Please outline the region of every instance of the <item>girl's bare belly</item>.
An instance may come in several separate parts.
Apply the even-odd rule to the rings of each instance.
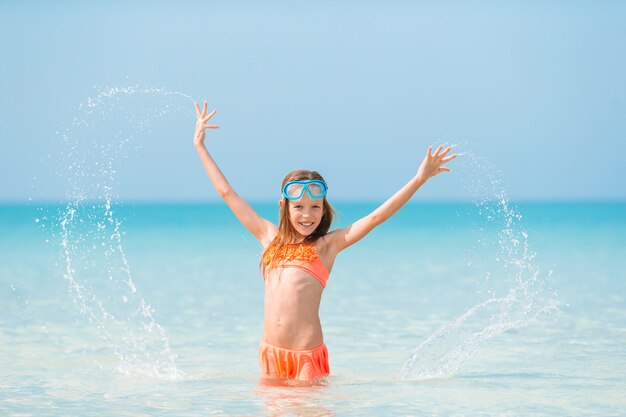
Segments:
[[[318,312],[323,288],[320,283],[306,272],[293,268],[288,268],[281,270],[271,270],[265,280],[265,297],[263,335],[264,342],[277,346],[289,349],[300,350],[312,349],[320,345],[323,341],[323,336]]]

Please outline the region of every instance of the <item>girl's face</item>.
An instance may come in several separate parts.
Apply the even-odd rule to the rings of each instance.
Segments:
[[[323,215],[323,199],[312,199],[304,192],[302,198],[298,200],[289,200],[288,203],[289,217],[292,225],[298,234],[299,233],[303,238],[313,233],[319,225]]]

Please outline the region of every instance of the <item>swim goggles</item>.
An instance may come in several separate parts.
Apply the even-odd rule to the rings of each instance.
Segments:
[[[327,186],[323,181],[317,180],[297,180],[295,181],[290,181],[283,187],[282,194],[287,200],[298,200],[303,196],[305,189],[311,199],[319,199],[325,197],[327,192]]]

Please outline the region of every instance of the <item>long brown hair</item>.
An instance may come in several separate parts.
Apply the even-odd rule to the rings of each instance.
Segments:
[[[282,196],[282,203],[279,210],[279,229],[277,234],[263,254],[261,258],[260,266],[267,268],[272,266],[276,253],[283,249],[290,244],[296,243],[298,235],[290,220],[289,213],[289,201]],[[314,231],[309,235],[305,237],[304,242],[313,243],[319,238],[327,234],[331,226],[333,218],[334,211],[324,196],[322,203],[323,209],[323,214],[320,223]],[[326,183],[322,176],[317,171],[301,170],[294,170],[287,174],[283,180],[281,186],[281,190],[289,181],[304,180],[319,180]]]

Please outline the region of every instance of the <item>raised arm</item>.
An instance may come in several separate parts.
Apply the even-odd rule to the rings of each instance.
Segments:
[[[444,150],[441,144],[437,149],[433,155],[432,150],[432,146],[428,148],[427,154],[416,174],[410,181],[391,197],[370,214],[360,219],[351,225],[345,228],[336,230],[328,235],[330,247],[337,253],[360,240],[376,227],[391,217],[404,205],[405,205],[414,194],[428,179],[442,172],[451,170],[447,167],[442,166],[456,157],[456,154],[445,156],[451,151],[451,145]]]
[[[204,167],[213,185],[218,193],[225,201],[238,219],[255,238],[260,241],[263,247],[267,247],[277,232],[277,227],[269,221],[259,216],[249,204],[241,197],[236,193],[207,150],[204,144],[205,136],[205,129],[215,129],[219,126],[207,124],[211,118],[215,115],[216,111],[215,109],[207,116],[207,103],[205,100],[202,111],[197,103],[195,103],[197,117],[196,126],[194,137],[194,145],[202,161]]]

